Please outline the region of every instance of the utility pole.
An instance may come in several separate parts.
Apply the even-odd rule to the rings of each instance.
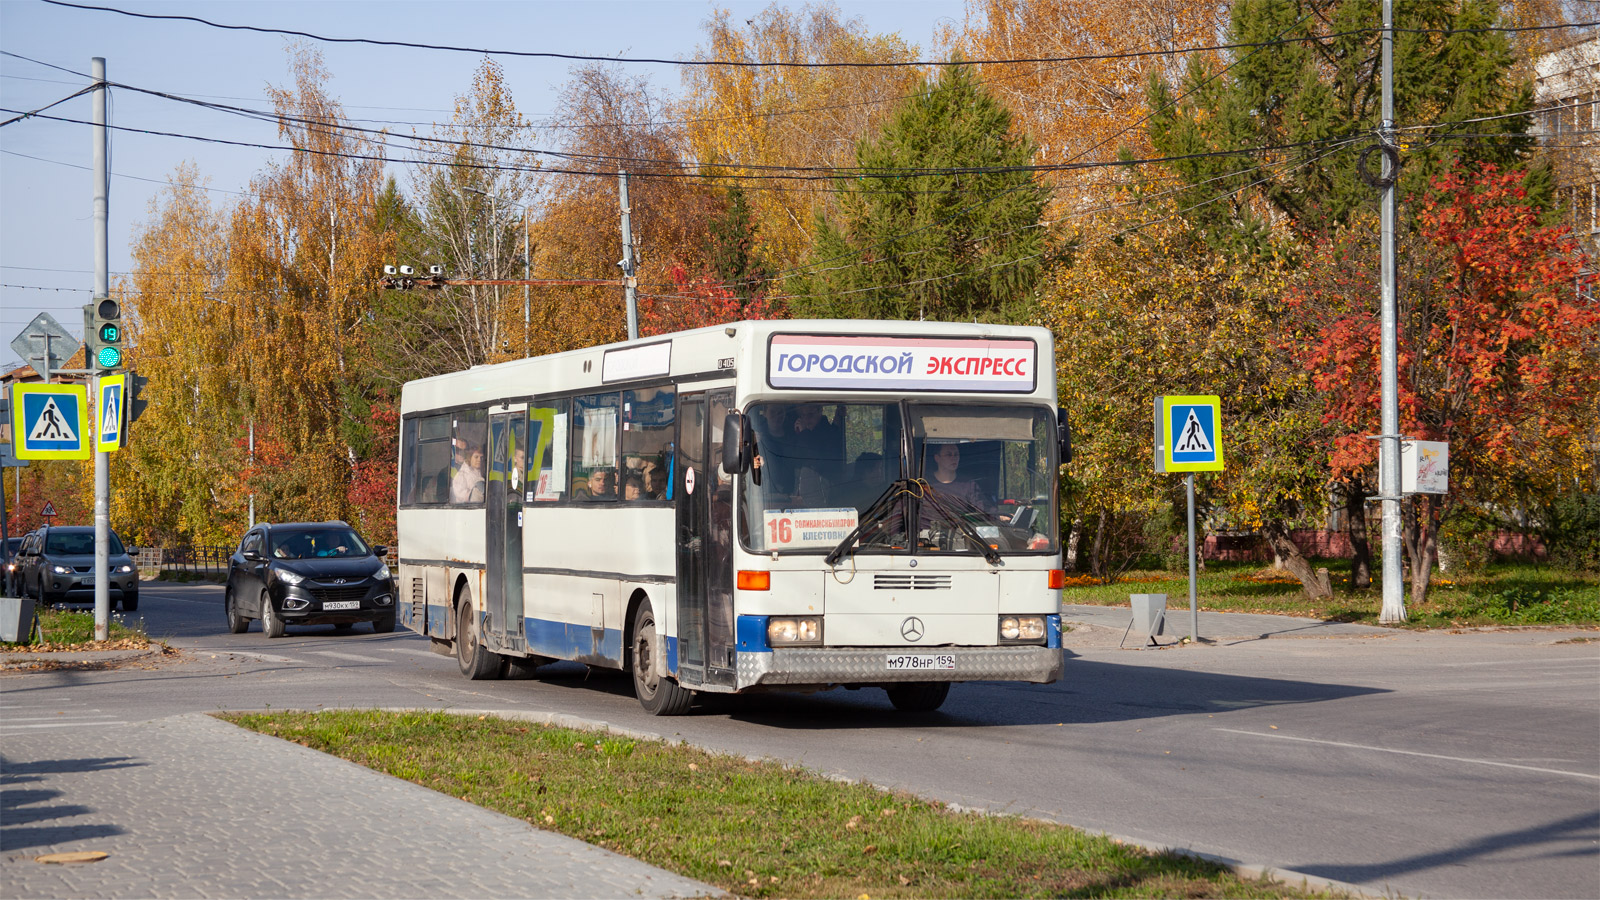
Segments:
[[[91,60],[91,77],[95,84],[92,102],[93,217],[94,221],[95,274],[94,302],[109,296],[108,229],[107,76],[105,58],[96,57]],[[94,636],[96,640],[107,640],[109,636],[109,453],[96,447],[94,457],[94,601],[95,607]],[[97,436],[106,425],[98,420],[103,411],[99,409],[99,377],[90,378],[88,400],[95,412]],[[95,370],[93,360],[86,360],[87,368]]]
[[[621,225],[621,234],[623,246],[623,258],[620,264],[623,271],[627,322],[627,333],[630,340],[638,338],[636,283],[636,273],[630,217],[630,207],[628,195],[628,176],[625,170],[619,170]]]
[[[1381,432],[1379,439],[1379,467],[1382,504],[1382,604],[1379,623],[1396,624],[1406,621],[1401,508],[1400,431],[1398,410],[1396,256],[1395,244],[1397,183],[1399,172],[1399,156],[1394,151],[1393,58],[1393,0],[1382,0],[1382,121],[1378,135],[1387,169],[1381,203]]]
[[[524,313],[524,330],[523,341],[524,359],[529,356],[531,322],[530,315],[529,284],[525,283],[523,287]],[[525,204],[523,210],[524,264],[524,283],[531,279],[531,259],[529,249],[529,233],[528,210]]]

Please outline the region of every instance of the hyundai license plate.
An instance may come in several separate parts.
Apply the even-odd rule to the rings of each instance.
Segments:
[[[887,669],[892,671],[909,670],[952,670],[956,669],[955,656],[946,654],[898,654],[887,656]]]
[[[360,608],[360,601],[328,601],[321,604],[324,611],[353,610]]]

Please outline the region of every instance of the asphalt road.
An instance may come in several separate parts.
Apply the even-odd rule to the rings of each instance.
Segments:
[[[961,684],[937,714],[895,713],[881,691],[709,698],[686,717],[659,720],[642,712],[625,677],[568,664],[546,667],[536,678],[470,683],[417,635],[307,628],[268,642],[255,624],[244,636],[224,633],[219,586],[145,584],[140,612],[150,633],[185,651],[182,658],[146,668],[2,676],[6,707],[53,711],[85,729],[203,710],[382,706],[550,711],[674,737],[740,755],[766,756],[963,805],[1054,820],[1093,830],[1359,885],[1369,893],[1427,897],[1600,898],[1600,645],[1594,633],[1537,631],[1248,638],[1257,628],[1207,627],[1217,643],[1146,651],[1116,648],[1120,632],[1092,627],[1070,633],[1066,680],[1054,685]]]

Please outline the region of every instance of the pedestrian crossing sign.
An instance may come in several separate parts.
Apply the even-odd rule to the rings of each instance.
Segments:
[[[1221,440],[1220,397],[1212,395],[1195,396],[1167,396],[1155,398],[1155,456],[1157,472],[1221,471],[1224,467]]]
[[[96,408],[97,437],[96,450],[100,452],[112,452],[120,449],[124,423],[125,375],[120,374],[102,375],[98,378],[98,400]]]
[[[88,423],[88,394],[84,385],[64,384],[13,384],[12,389],[12,431],[15,456],[20,459],[54,460],[59,459],[89,459],[93,453]]]

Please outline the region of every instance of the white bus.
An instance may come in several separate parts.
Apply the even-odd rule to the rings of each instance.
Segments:
[[[996,680],[1049,683],[1062,675],[1057,471],[1068,455],[1065,420],[1057,411],[1051,333],[1041,328],[925,322],[781,320],[737,323],[500,364],[410,382],[403,387],[398,499],[399,621],[455,655],[465,676],[482,680],[560,660],[631,671],[639,701],[654,715],[682,714],[696,693],[882,687],[899,710],[936,710],[955,681]]]

